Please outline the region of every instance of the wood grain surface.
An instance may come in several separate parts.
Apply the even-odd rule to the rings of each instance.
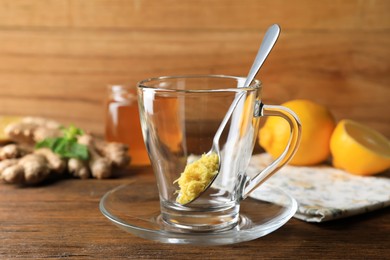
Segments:
[[[0,184],[0,259],[18,258],[37,259],[55,259],[60,258],[83,259],[203,259],[384,259],[390,255],[390,250],[388,246],[390,229],[389,208],[362,215],[320,224],[310,224],[293,218],[280,229],[264,237],[251,241],[233,245],[206,247],[164,244],[139,238],[119,229],[105,218],[99,211],[98,205],[101,197],[108,191],[122,184],[137,182],[138,189],[144,184],[154,182],[154,178],[149,168],[119,173],[116,179],[104,180],[84,180],[68,179],[49,182],[41,186],[30,188],[23,188]]]
[[[106,97],[106,86],[112,84],[124,84],[135,85],[138,80],[154,76],[180,74],[204,74],[209,73],[239,75],[246,76],[266,28],[273,23],[279,23],[282,28],[282,34],[272,54],[259,75],[264,84],[264,102],[275,104],[298,98],[308,98],[328,106],[337,119],[350,118],[375,128],[390,138],[390,48],[390,2],[385,0],[347,0],[341,1],[325,0],[321,1],[249,0],[238,1],[230,0],[206,1],[154,0],[88,0],[0,0],[0,115],[29,115],[50,117],[66,124],[73,123],[102,135],[104,128],[104,101]]]

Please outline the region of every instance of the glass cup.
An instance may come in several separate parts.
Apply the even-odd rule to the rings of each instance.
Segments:
[[[261,101],[261,83],[257,79],[248,87],[243,87],[246,78],[220,75],[202,75],[200,76],[171,76],[147,79],[138,83],[138,95],[141,123],[144,139],[156,178],[159,192],[161,216],[164,224],[171,229],[183,232],[215,232],[230,229],[236,226],[239,219],[240,201],[244,199],[254,190],[291,159],[295,152],[300,139],[301,127],[297,117],[290,109],[280,106],[265,105]],[[221,166],[217,177],[209,188],[190,204],[182,205],[176,202],[178,187],[177,180],[187,165],[212,149],[214,135],[227,113],[229,118],[219,140]],[[259,119],[263,116],[279,116],[288,121],[291,129],[290,139],[283,153],[272,163],[252,178],[248,177],[245,172],[248,166],[256,140],[259,126]],[[229,108],[232,113],[228,114]]]
[[[108,98],[106,104],[105,127],[105,137],[106,141],[119,142],[129,145],[129,154],[131,158],[130,165],[136,167],[148,165],[150,164],[149,159],[143,139],[139,116],[137,97],[137,91],[135,86],[114,85],[108,88]]]

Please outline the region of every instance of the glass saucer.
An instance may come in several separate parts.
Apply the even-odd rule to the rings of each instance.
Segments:
[[[249,198],[241,201],[240,214],[240,219],[238,225],[234,228],[230,230],[217,232],[204,232],[200,233],[180,232],[172,230],[169,226],[162,221],[160,215],[160,206],[156,183],[136,183],[122,185],[108,192],[102,197],[99,207],[104,216],[120,228],[142,238],[166,243],[177,244],[208,245],[219,245],[232,244],[252,240],[267,235],[285,224],[295,213],[297,209],[297,202],[293,198],[283,191],[277,188],[265,184],[256,190],[256,193],[259,198],[265,198],[265,200],[261,200]],[[274,197],[278,196],[278,204],[274,204],[266,201],[266,197]],[[138,192],[142,189],[142,194]]]

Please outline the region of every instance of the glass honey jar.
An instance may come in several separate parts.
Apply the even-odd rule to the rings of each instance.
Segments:
[[[107,141],[120,142],[129,145],[129,154],[131,157],[130,167],[136,167],[145,166],[150,164],[149,159],[144,142],[139,117],[139,112],[138,108],[136,87],[119,85],[109,86],[108,93],[108,97],[106,103],[105,128],[105,138]]]

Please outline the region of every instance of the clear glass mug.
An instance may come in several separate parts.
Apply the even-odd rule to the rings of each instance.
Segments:
[[[264,105],[261,101],[261,83],[257,79],[248,87],[242,88],[246,78],[220,75],[203,75],[199,76],[171,76],[147,79],[138,83],[138,99],[143,136],[156,179],[159,192],[161,215],[163,222],[171,229],[183,232],[214,232],[233,228],[238,223],[240,206],[240,201],[248,196],[254,190],[291,159],[295,152],[300,141],[301,129],[298,117],[289,109],[281,106]],[[219,141],[221,166],[218,176],[212,184],[199,198],[188,204],[182,205],[176,202],[178,186],[176,181],[180,176],[186,165],[211,149],[215,133],[231,106],[235,107]],[[287,120],[291,128],[291,133],[289,141],[283,153],[274,162],[264,169],[253,178],[249,178],[245,172],[248,166],[256,140],[259,126],[259,119],[263,116],[279,116]]]

